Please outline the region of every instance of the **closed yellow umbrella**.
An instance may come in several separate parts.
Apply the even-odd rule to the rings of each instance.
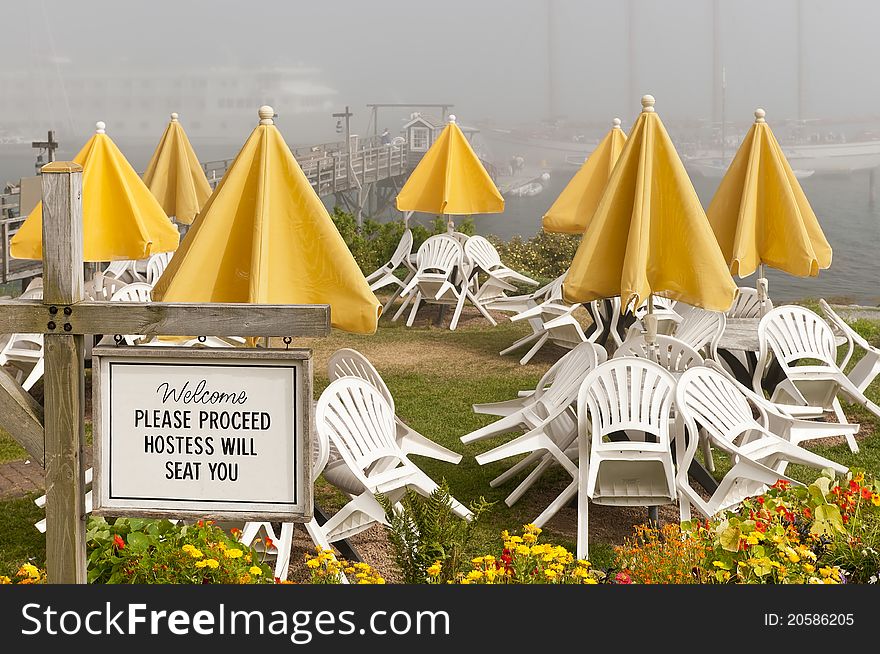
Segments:
[[[749,276],[761,267],[757,289],[762,300],[766,298],[766,282],[763,269],[764,264],[796,276],[814,276],[831,265],[832,250],[806,197],[766,120],[764,109],[755,110],[756,118],[723,178],[707,210],[707,216],[732,274],[741,277]]]
[[[177,113],[172,113],[170,121],[164,132],[143,176],[143,181],[158,200],[168,216],[175,218],[178,223],[190,224],[210,196],[212,191],[201,165],[179,120]]]
[[[158,202],[105,131],[105,124],[98,121],[96,132],[75,157],[74,161],[83,167],[83,225],[84,261],[99,262],[123,259],[142,259],[154,254],[176,250],[179,243],[179,233]],[[42,259],[42,204],[38,203],[11,241],[10,252],[13,257],[31,259]]]
[[[252,133],[191,227],[185,239],[154,288],[152,299],[169,302],[219,302],[285,304],[330,304],[332,325],[349,332],[375,333],[381,307],[320,199],[310,184],[273,121],[273,108],[264,106],[259,109],[260,123]]]
[[[456,123],[454,115],[450,115],[448,124],[419,162],[397,196],[396,203],[398,211],[411,212],[416,211],[441,215],[467,215],[485,213],[499,213],[504,211],[504,199],[463,133]],[[450,217],[448,229],[453,230],[454,226]]]
[[[602,140],[566,186],[543,217],[543,228],[545,232],[575,234],[583,234],[598,205],[610,176],[626,142],[626,136],[620,126],[621,122],[619,118],[615,118],[611,129]]]
[[[633,127],[592,219],[586,230],[563,285],[564,297],[569,302],[578,303],[617,296],[621,297],[622,311],[639,306],[654,293],[712,310],[726,311],[732,303],[736,289],[693,186],[654,107],[654,97],[645,95],[642,99],[643,110]]]

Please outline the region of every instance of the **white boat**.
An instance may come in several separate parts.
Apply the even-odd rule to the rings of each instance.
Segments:
[[[540,182],[533,181],[528,183],[512,188],[507,191],[507,194],[517,197],[532,197],[542,192],[544,187]]]
[[[690,158],[683,161],[686,168],[690,174],[712,179],[721,179],[727,171],[730,161],[722,162],[720,158]],[[793,165],[793,171],[796,178],[801,179],[811,177],[816,171],[812,169],[796,168]]]

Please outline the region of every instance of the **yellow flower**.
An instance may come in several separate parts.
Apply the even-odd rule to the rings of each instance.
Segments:
[[[181,547],[183,552],[188,553],[192,550],[195,549],[191,544],[186,544]]]
[[[589,577],[584,578],[583,583],[592,585],[593,584],[598,584],[597,580],[591,576],[587,576]]]
[[[262,571],[259,567],[255,566],[251,566],[248,571],[251,575],[258,576],[262,576]]]
[[[436,562],[427,568],[427,574],[432,577],[435,577],[439,575],[441,571],[441,565],[439,561],[434,561]],[[353,568],[352,571],[353,573]]]
[[[811,565],[812,564],[805,563],[803,566],[804,571],[808,573],[811,573],[815,571],[815,566]]]
[[[497,571],[491,568],[486,570],[485,575],[489,583],[493,583],[497,575]]]
[[[468,573],[466,578],[472,580],[477,580],[482,579],[483,575],[482,571],[477,570],[473,570]]]
[[[199,559],[203,557],[204,555],[200,550],[194,547],[187,551],[188,552],[192,558]]]
[[[785,550],[786,557],[793,563],[797,563],[800,559],[800,557],[794,549],[790,547],[786,547]]]
[[[551,569],[545,569],[544,572],[545,576],[550,580],[555,580],[557,576],[557,572],[555,570]]]
[[[528,544],[531,544],[536,542],[538,538],[535,534],[531,533],[527,533],[523,535],[523,541]]]
[[[0,575],[0,585],[6,585],[11,584],[11,580],[8,576],[4,576]]]
[[[21,567],[18,574],[25,575],[31,579],[40,579],[40,573],[37,567],[29,563],[24,563]]]
[[[200,560],[195,563],[195,567],[198,568],[203,568],[207,566],[207,560]]]
[[[461,584],[466,585],[471,584],[471,580],[466,577],[464,579],[463,577],[460,581]]]
[[[308,568],[312,569],[316,569],[320,566],[320,562],[317,558],[312,558],[307,560],[305,564]]]
[[[472,564],[476,566],[482,564],[484,560],[485,557],[480,556],[482,557],[476,557],[472,559]]]
[[[880,506],[880,493],[873,493],[871,497],[871,501],[874,506]]]
[[[208,567],[212,569],[215,569],[219,567],[219,562],[216,560],[212,558],[213,559],[207,559],[205,562]]]
[[[242,550],[236,548],[232,548],[234,549],[229,549],[224,552],[225,557],[233,559],[240,558],[243,554]]]
[[[516,554],[523,556],[528,556],[530,553],[530,548],[525,545],[517,545],[515,550]]]
[[[831,567],[825,566],[826,567],[819,568],[819,572],[822,577],[825,578],[829,578],[832,574],[834,571]]]

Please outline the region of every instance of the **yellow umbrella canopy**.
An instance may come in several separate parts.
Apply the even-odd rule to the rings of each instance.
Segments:
[[[397,196],[396,204],[399,211],[416,211],[435,214],[462,215],[504,212],[504,199],[463,133],[456,123],[454,115],[449,115],[449,122],[415,168]]]
[[[75,157],[74,161],[83,167],[83,223],[84,261],[99,262],[123,259],[142,259],[154,254],[176,250],[179,243],[179,233],[158,202],[105,131],[105,124],[98,121],[96,132]],[[42,259],[42,205],[40,201],[29,215],[11,241],[10,252],[13,257],[29,259]]]
[[[586,160],[543,217],[543,228],[545,232],[575,234],[583,234],[587,227],[598,205],[610,176],[626,142],[626,136],[620,126],[621,122],[619,118],[615,118],[611,129]]]
[[[707,210],[708,219],[732,274],[745,278],[764,264],[797,276],[817,276],[819,270],[831,266],[832,250],[806,197],[766,120],[764,109],[755,110],[756,118],[723,178]]]
[[[179,223],[190,224],[210,196],[212,191],[201,165],[179,120],[177,113],[172,113],[168,124],[143,176],[143,181],[158,200],[166,214],[175,218]]]
[[[381,307],[320,199],[314,191],[273,121],[273,108],[264,106],[259,109],[260,123],[252,133],[191,227],[182,244],[153,290],[153,300],[171,302],[216,302],[290,304],[330,304],[332,326],[351,332],[375,333]]]
[[[585,232],[563,285],[564,298],[572,304],[620,295],[623,311],[639,306],[653,293],[712,310],[725,311],[732,305],[736,289],[696,193],[659,117],[654,110],[654,98],[648,95],[642,98],[643,110],[633,127],[590,223]]]

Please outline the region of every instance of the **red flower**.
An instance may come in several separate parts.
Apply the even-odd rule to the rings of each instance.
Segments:
[[[199,520],[198,522],[197,520],[197,527],[199,527],[200,528],[204,526],[204,522],[203,520]]]
[[[763,505],[765,501],[763,496],[759,496],[757,499],[758,503]]]
[[[870,500],[872,496],[872,492],[869,488],[865,487],[864,486],[861,490],[861,495],[862,499],[869,500]]]
[[[779,479],[772,487],[780,490],[784,490],[790,485],[789,481],[783,479]]]
[[[620,571],[615,577],[616,583],[621,584],[632,584],[631,577],[624,571]]]
[[[803,515],[805,519],[811,519],[812,517],[812,513],[809,507],[803,509]]]
[[[119,549],[124,549],[125,547],[125,543],[123,539],[117,534],[115,535],[114,536],[114,542],[115,546]]]
[[[762,533],[766,532],[766,524],[762,521],[756,521],[756,530]]]
[[[265,545],[266,551],[267,551],[275,547],[274,542],[271,538],[267,537],[264,539]]]
[[[860,487],[858,483],[853,480],[852,479],[849,483],[849,489],[852,491],[858,491]]]

